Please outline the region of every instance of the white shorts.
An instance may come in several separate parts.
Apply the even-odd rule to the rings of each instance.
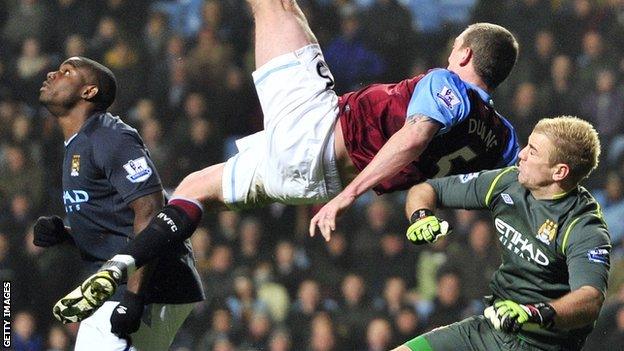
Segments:
[[[180,327],[192,310],[196,303],[184,304],[150,304],[143,314],[139,330],[131,335],[131,341],[119,338],[111,332],[110,316],[119,302],[107,301],[90,317],[81,322],[77,336],[75,347],[75,351],[150,351],[168,350]]]
[[[290,204],[304,204],[326,202],[340,192],[342,188],[335,159],[334,144],[334,129],[338,113],[338,99],[333,89],[333,79],[318,45],[314,44],[272,59],[252,74],[264,115],[264,130],[236,141],[239,153],[226,162],[222,182],[224,201],[231,209],[240,209],[275,202]]]

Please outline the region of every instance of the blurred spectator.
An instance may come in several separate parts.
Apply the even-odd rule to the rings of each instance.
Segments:
[[[263,233],[262,223],[256,218],[250,217],[243,220],[240,225],[239,235],[239,239],[236,246],[235,259],[239,267],[244,268],[250,271],[263,259],[265,249],[262,245]]]
[[[340,9],[341,21],[341,30],[339,36],[329,43],[327,47],[324,51],[324,55],[335,79],[336,85],[335,89],[338,94],[356,90],[377,80],[384,72],[384,64],[376,53],[367,48],[362,33],[359,16],[355,7],[351,5],[345,5]]]
[[[241,215],[240,212],[232,211],[221,211],[218,215],[218,223],[216,231],[217,235],[215,239],[220,242],[223,242],[229,245],[233,245],[238,239],[239,233],[239,227],[241,219]]]
[[[306,278],[306,270],[295,260],[296,248],[292,242],[288,241],[280,241],[276,246],[274,251],[275,265],[275,273],[276,281],[287,289],[291,298],[297,297],[297,291],[301,294],[300,284]]]
[[[201,277],[205,290],[206,300],[208,304],[218,301],[223,301],[233,290],[233,255],[230,247],[225,245],[215,245],[210,256],[210,269],[205,275]]]
[[[401,3],[396,0],[375,0],[371,7],[369,7],[363,15],[362,27],[367,29],[366,35],[368,46],[376,52],[380,54],[386,64],[387,70],[380,79],[386,82],[395,82],[405,78],[408,72],[412,57],[411,56],[417,51],[412,51],[415,47],[414,42],[415,36],[412,29],[410,13]]]
[[[515,70],[515,77],[521,77],[520,81],[529,81],[540,87],[550,80],[549,78],[552,61],[556,53],[555,48],[554,35],[549,29],[541,29],[535,33],[535,37],[531,45],[526,52],[519,56],[519,61]]]
[[[40,41],[33,37],[26,38],[22,45],[21,54],[17,59],[16,66],[18,90],[19,94],[15,96],[30,104],[36,104],[39,93],[39,89],[46,76],[51,67],[51,60],[46,54],[42,52]]]
[[[251,81],[251,76],[245,74],[238,66],[231,65],[226,69],[224,86],[220,89],[221,93],[217,109],[217,113],[213,114],[219,121],[223,134],[237,137],[251,134],[262,129],[262,115],[259,102],[255,91]]]
[[[187,136],[176,146],[172,155],[174,160],[176,160],[175,175],[175,184],[178,184],[186,175],[204,168],[210,165],[215,164],[222,160],[222,139],[219,134],[219,127],[215,125],[213,120],[201,118],[196,118],[189,121],[190,123],[186,132]]]
[[[608,173],[605,184],[603,189],[594,191],[595,197],[602,209],[603,213],[603,217],[608,226],[612,244],[617,249],[624,248],[624,181],[621,175],[613,171]]]
[[[394,345],[400,345],[423,333],[424,326],[420,318],[414,308],[405,306],[394,316],[393,322],[395,333]]]
[[[595,30],[590,30],[583,35],[582,44],[582,49],[580,53],[577,57],[578,75],[578,86],[583,91],[590,91],[595,87],[597,78],[599,71],[610,68],[615,67],[615,60],[605,46],[602,34]]]
[[[365,334],[366,326],[373,316],[373,312],[370,301],[366,295],[366,285],[364,280],[359,276],[355,274],[349,274],[343,280],[341,286],[341,295],[338,304],[335,321],[337,332],[346,343],[360,348],[365,345],[358,345],[361,341],[361,336]]]
[[[165,13],[168,15],[171,27],[177,34],[180,34],[185,37],[192,37],[196,35],[200,28],[201,24],[201,8],[203,4],[203,0],[171,1],[164,0],[162,1],[156,1],[152,6],[153,10]]]
[[[211,249],[212,243],[212,236],[211,232],[208,228],[199,226],[191,237],[191,242],[193,249],[193,254],[196,264],[197,269],[200,275],[206,274],[210,267],[209,253]]]
[[[371,261],[376,259],[375,255],[378,254],[380,238],[384,233],[399,232],[396,221],[393,221],[392,214],[392,206],[387,197],[377,197],[366,207],[365,220],[360,225],[357,231],[351,233],[349,240],[352,244],[352,260],[356,269],[361,269],[364,276],[370,281],[372,281],[374,273],[368,272],[368,266]]]
[[[5,232],[0,231],[0,276],[3,282],[11,282],[11,305],[12,311],[17,311],[31,307],[35,307],[35,301],[39,301],[38,299],[40,291],[39,285],[41,276],[37,272],[35,264],[30,260],[28,256],[23,255],[21,250],[11,246],[11,240]]]
[[[251,315],[246,334],[244,337],[240,348],[243,350],[266,350],[268,347],[272,325],[270,318],[266,313],[259,311],[254,311]]]
[[[8,43],[16,48],[21,43],[28,38],[45,39],[47,20],[46,13],[50,10],[45,6],[44,1],[36,0],[8,0],[9,4],[7,5],[8,15],[2,27],[2,36]]]
[[[537,31],[541,28],[548,28],[551,24],[553,16],[551,5],[549,1],[533,0],[522,0],[518,1],[506,1],[507,5],[502,16],[504,23],[516,36],[521,43],[531,43],[535,40]],[[526,18],[531,18],[531,25],[527,25]]]
[[[602,308],[593,332],[589,335],[584,350],[602,350],[606,351],[617,350],[617,347],[622,345],[622,329],[622,310],[624,310],[624,285],[620,285],[618,290],[613,298],[605,302]]]
[[[81,35],[77,34],[73,34],[66,37],[64,42],[65,48],[65,57],[83,56],[88,56],[87,51],[87,43]]]
[[[269,262],[264,261],[257,264],[253,273],[254,284],[257,288],[257,295],[259,300],[266,304],[268,311],[273,321],[277,323],[282,323],[286,318],[289,311],[290,303],[288,292],[285,287],[279,284],[274,281],[272,266]]]
[[[329,315],[325,313],[319,313],[311,321],[311,327],[310,336],[307,343],[306,351],[335,351],[342,350],[335,334],[335,328]]]
[[[578,98],[578,90],[573,75],[575,68],[573,63],[570,57],[566,55],[558,55],[553,58],[548,75],[549,79],[540,87],[540,103],[545,109],[545,113],[549,116],[571,115],[576,116],[579,110]]]
[[[328,242],[323,242],[314,248],[314,253],[311,255],[312,265],[309,273],[320,283],[325,286],[339,286],[341,281],[350,269],[351,265],[350,263],[348,243],[343,232],[337,231],[332,234],[332,239]]]
[[[0,165],[0,191],[3,192],[6,199],[10,199],[17,194],[27,194],[33,203],[40,204],[42,199],[44,186],[43,181],[42,171],[40,167],[36,167],[22,147],[15,145],[9,145],[4,148],[5,162]]]
[[[443,237],[438,239],[434,244],[425,246],[420,253],[416,262],[417,272],[417,293],[419,298],[426,301],[430,301],[433,300],[436,294],[437,286],[437,276],[439,268],[448,262],[448,255],[447,248],[449,244],[448,238]]]
[[[533,127],[539,119],[546,117],[544,112],[540,108],[539,104],[537,88],[534,83],[528,82],[523,82],[517,86],[512,99],[509,115],[514,117],[515,122],[514,125],[521,143],[525,142],[528,138]]]
[[[310,340],[312,343],[318,342],[323,344],[311,348],[317,350],[332,350],[335,345],[335,340],[334,329],[332,325],[328,326],[325,324],[332,322],[328,321],[314,323],[312,319],[316,320],[315,315],[319,312],[327,310],[327,307],[320,294],[320,289],[317,282],[312,280],[305,280],[299,285],[298,298],[291,306],[286,322],[292,333],[293,343],[293,349],[297,350],[304,349],[304,345]],[[331,328],[330,335],[326,335],[328,331],[325,328]],[[326,338],[326,341],[316,340],[320,338]]]
[[[288,351],[292,350],[292,345],[289,333],[284,329],[275,329],[272,333],[269,340],[269,344],[268,351]]]
[[[563,53],[570,55],[576,55],[580,50],[582,37],[588,30],[595,29],[598,24],[594,2],[589,0],[572,0],[562,4],[556,14],[554,23],[556,23],[555,28],[558,45]]]
[[[216,308],[212,314],[210,327],[202,338],[198,348],[202,350],[213,350],[217,348],[216,344],[222,339],[229,340],[236,335],[232,323],[232,317],[230,311],[226,308]]]
[[[436,290],[436,296],[433,302],[433,308],[428,317],[428,330],[450,324],[465,317],[466,313],[466,305],[462,295],[461,286],[461,282],[459,274],[452,270],[448,269],[441,269],[438,275]]]
[[[609,145],[610,140],[617,134],[624,132],[624,92],[616,87],[616,77],[613,70],[606,68],[602,68],[597,71],[595,78],[594,88],[588,92],[582,103],[582,116],[593,124],[600,136],[602,145]]]
[[[241,275],[234,278],[233,284],[234,294],[226,298],[226,303],[232,316],[232,324],[239,328],[250,325],[252,317],[258,314],[266,314],[268,309],[263,300],[257,299],[255,287],[253,281],[247,276]]]
[[[96,2],[75,0],[58,0],[53,2],[55,6],[54,9],[53,34],[57,45],[61,45],[63,42],[67,42],[70,37],[86,37],[93,34],[98,18]],[[79,56],[85,55],[65,55],[66,57]]]
[[[55,325],[51,327],[47,335],[47,346],[46,351],[68,351],[72,348],[70,347],[72,341],[67,331],[63,326],[59,325]]]
[[[43,343],[41,335],[38,333],[36,321],[31,312],[23,311],[15,314],[12,325],[13,337],[13,346],[16,351],[34,351],[43,350]]]
[[[149,64],[154,65],[164,58],[168,42],[171,35],[168,25],[168,19],[165,13],[157,11],[152,11],[149,15],[143,33],[143,40],[146,46],[146,52]]]
[[[413,251],[407,249],[407,243],[403,236],[395,233],[386,233],[381,236],[379,249],[372,262],[377,263],[372,268],[369,264],[367,270],[374,273],[371,282],[373,289],[381,288],[387,279],[391,277],[401,277],[407,286],[411,287],[415,285],[416,269],[416,256]]]
[[[105,16],[101,18],[97,26],[97,29],[95,34],[90,40],[88,45],[91,58],[97,61],[103,61],[105,53],[113,47],[121,35],[117,22],[113,18]]]
[[[225,78],[223,67],[227,67],[232,58],[232,51],[229,45],[221,41],[217,36],[214,29],[210,27],[204,26],[199,33],[196,45],[191,50],[187,58],[186,65],[187,70],[191,84],[194,89],[209,93],[216,91],[223,85]]]
[[[450,249],[448,263],[454,267],[458,272],[462,283],[462,291],[465,298],[469,300],[479,300],[484,296],[489,294],[489,282],[500,264],[500,253],[492,226],[489,221],[483,220],[477,220],[472,226],[468,236],[467,245],[456,246]]]
[[[218,38],[223,42],[231,45],[234,51],[234,55],[233,59],[237,65],[243,64],[239,59],[243,56],[250,44],[250,24],[252,21],[244,1],[228,1],[208,0],[202,5],[201,17],[203,26],[207,26],[214,29]]]
[[[382,318],[375,318],[369,322],[366,334],[366,351],[382,351],[390,349],[393,338],[392,330],[390,323],[386,319]]]
[[[123,89],[124,93],[117,96],[111,108],[114,111],[127,111],[138,99],[141,93],[144,80],[144,70],[146,67],[142,64],[141,59],[135,47],[128,41],[119,39],[114,42],[112,46],[104,52],[103,64],[110,68],[115,75],[119,89]]]
[[[405,281],[400,277],[391,277],[386,280],[382,295],[376,299],[374,306],[376,311],[381,312],[385,317],[391,318],[395,316],[407,305],[406,296],[407,291]]]

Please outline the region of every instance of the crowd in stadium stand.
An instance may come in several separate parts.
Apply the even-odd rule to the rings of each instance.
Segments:
[[[51,317],[52,304],[82,280],[80,256],[68,245],[44,249],[32,245],[32,224],[39,215],[64,214],[61,187],[63,139],[55,119],[38,102],[39,88],[46,75],[69,56],[87,56],[110,67],[118,79],[118,95],[111,111],[139,130],[150,151],[165,187],[171,190],[186,174],[226,159],[235,152],[234,139],[262,128],[262,117],[250,74],[253,70],[253,24],[244,0],[149,1],[145,0],[8,0],[0,2],[0,278],[12,281],[13,338],[15,350],[70,350],[78,325],[61,325]],[[330,243],[306,236],[308,221],[315,208],[274,205],[259,211],[208,214],[192,238],[196,261],[208,297],[193,310],[175,341],[173,350],[311,350],[386,350],[431,329],[482,311],[481,297],[488,294],[488,281],[500,262],[496,233],[489,218],[478,212],[458,211],[439,213],[452,221],[454,233],[431,246],[413,247],[406,239],[402,194],[379,197],[367,195],[343,217]],[[583,184],[591,189],[602,206],[614,246],[608,297],[586,350],[616,350],[624,344],[624,76],[624,2],[615,0],[465,0],[443,1],[405,0],[300,0],[301,5],[319,39],[340,94],[373,82],[391,82],[443,66],[452,40],[469,22],[486,21],[504,25],[517,35],[522,48],[516,69],[493,97],[498,110],[514,124],[523,143],[539,118],[566,114],[577,115],[595,124],[603,144],[600,168]]]

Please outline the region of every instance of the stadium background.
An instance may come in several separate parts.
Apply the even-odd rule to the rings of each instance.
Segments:
[[[63,214],[61,187],[62,136],[55,121],[36,101],[41,81],[67,57],[81,54],[102,62],[114,71],[119,81],[118,98],[111,110],[140,131],[150,150],[166,188],[171,189],[189,172],[223,160],[233,152],[233,139],[261,128],[260,110],[250,77],[253,64],[252,22],[243,0],[148,1],[144,0],[2,0],[0,10],[0,277],[12,281],[13,342],[17,350],[70,350],[78,327],[56,324],[50,313],[53,302],[77,284],[81,266],[78,254],[69,245],[43,250],[32,245],[32,224],[40,214]],[[422,332],[481,311],[480,297],[487,293],[487,281],[500,262],[495,236],[490,220],[479,213],[461,211],[441,213],[456,227],[452,236],[429,247],[412,247],[404,238],[403,197],[399,194],[385,197],[365,196],[342,220],[330,244],[306,237],[307,222],[313,209],[274,205],[258,211],[207,216],[193,238],[194,250],[208,298],[192,312],[175,341],[173,350],[385,350]],[[572,113],[591,121],[600,133],[604,149],[600,169],[586,184],[600,201],[611,230],[614,245],[609,296],[586,350],[620,350],[624,342],[624,191],[624,1],[458,0],[301,0],[301,4],[323,48],[340,94],[374,81],[391,82],[440,66],[445,67],[450,42],[469,22],[488,21],[505,25],[516,34],[521,44],[520,61],[511,76],[494,95],[496,107],[514,123],[523,142],[538,118]]]

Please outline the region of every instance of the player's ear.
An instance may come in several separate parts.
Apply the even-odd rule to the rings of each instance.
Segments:
[[[81,96],[82,98],[86,100],[90,100],[94,98],[97,94],[99,91],[98,87],[95,85],[87,85],[83,90]]]
[[[554,166],[553,180],[558,182],[562,181],[568,177],[570,172],[570,168],[567,164],[559,163]]]
[[[471,60],[473,56],[473,51],[470,47],[466,46],[461,49],[461,54],[459,64],[462,67],[467,65]]]

